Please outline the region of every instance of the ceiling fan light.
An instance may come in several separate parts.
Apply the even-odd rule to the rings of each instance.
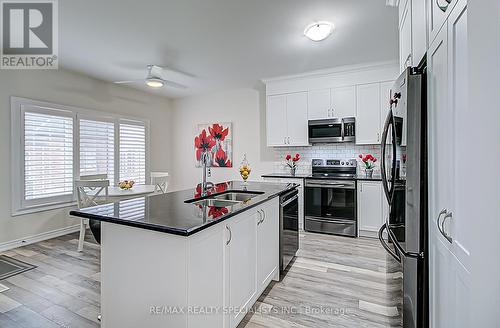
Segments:
[[[153,88],[159,88],[164,86],[164,84],[163,80],[156,78],[149,78],[147,79],[146,80],[146,85]]]
[[[325,39],[329,36],[330,36],[334,29],[334,25],[332,23],[324,21],[319,21],[321,22],[315,22],[310,24],[306,27],[304,31],[304,35],[313,41],[321,41]]]

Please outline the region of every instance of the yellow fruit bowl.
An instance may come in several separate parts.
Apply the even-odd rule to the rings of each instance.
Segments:
[[[119,183],[119,188],[123,190],[128,190],[132,188],[135,183],[133,180],[125,180]]]

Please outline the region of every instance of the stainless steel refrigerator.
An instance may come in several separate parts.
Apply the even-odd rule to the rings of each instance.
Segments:
[[[402,264],[403,272],[403,328],[417,328],[428,327],[428,303],[427,200],[427,151],[426,78],[425,62],[420,68],[407,68],[394,83],[389,101],[390,108],[385,122],[381,145],[382,149],[381,164],[382,182],[386,198],[389,205],[389,215],[385,220],[385,224],[379,229],[379,239],[384,247],[396,260]],[[400,216],[396,211],[403,212]]]

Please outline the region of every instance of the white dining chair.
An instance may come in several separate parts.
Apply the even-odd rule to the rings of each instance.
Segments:
[[[151,172],[150,175],[150,184],[155,186],[155,190],[153,191],[157,192],[166,193],[168,187],[168,183],[169,173],[167,172]]]
[[[80,176],[81,179],[75,180],[75,184],[78,208],[81,209],[87,207],[98,205],[99,203],[106,202],[108,197],[108,193],[109,181],[106,174],[100,174],[96,175],[88,175]],[[78,246],[78,250],[79,252],[83,251],[83,246],[85,235],[88,219],[81,218],[80,223],[80,232]]]

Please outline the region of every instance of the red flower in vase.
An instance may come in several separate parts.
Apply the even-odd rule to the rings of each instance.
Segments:
[[[210,216],[214,219],[215,219],[229,212],[227,208],[225,207],[221,207],[209,206],[208,216]]]
[[[211,135],[207,136],[206,130],[203,130],[199,136],[195,137],[196,157],[198,161],[201,159],[201,154],[206,151],[209,152],[216,143],[216,142]]]
[[[225,128],[221,125],[217,124],[213,124],[212,127],[209,127],[209,132],[212,137],[217,140],[223,141],[228,134],[229,132],[229,128]]]
[[[220,167],[232,167],[232,164],[230,160],[228,159],[226,154],[222,148],[219,148],[216,153],[215,156],[215,163]]]

